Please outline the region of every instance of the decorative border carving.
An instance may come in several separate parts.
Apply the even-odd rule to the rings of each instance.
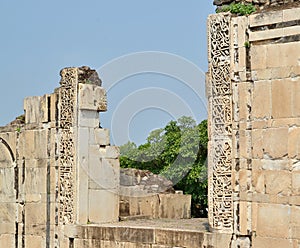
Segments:
[[[75,160],[74,133],[73,128],[76,124],[77,114],[76,116],[77,98],[77,76],[78,78],[77,68],[66,68],[61,71],[61,83],[59,98],[60,107],[59,116],[60,139],[59,146],[59,195],[59,221],[63,224],[69,224],[75,222],[74,212],[75,184],[74,170],[75,164]]]
[[[209,163],[209,219],[211,227],[215,229],[233,231],[233,208],[232,163],[232,91],[230,73],[230,16],[225,14],[210,15],[208,26],[209,59],[210,91],[210,105],[211,117],[210,121],[211,127],[210,142],[211,140]]]

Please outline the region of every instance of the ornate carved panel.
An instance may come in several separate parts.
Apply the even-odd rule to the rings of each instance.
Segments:
[[[231,98],[227,96],[221,96],[219,97],[214,97],[212,100],[212,112],[211,116],[212,116],[213,131],[213,135],[220,136],[232,135],[232,113],[231,102]]]
[[[59,150],[59,182],[58,191],[59,197],[59,222],[65,224],[70,223],[74,223],[75,218],[74,216],[75,180],[74,176],[75,158],[74,135],[73,128],[76,124],[77,114],[76,116],[77,98],[77,68],[66,68],[61,71],[61,78],[60,97],[59,101],[60,105],[59,118],[60,135]]]
[[[230,73],[230,15],[218,14],[210,16],[208,25],[209,53],[209,67],[210,95],[210,111],[211,135],[210,140],[211,140],[209,164],[209,217],[210,225],[216,229],[227,230],[231,231],[233,227],[233,202],[232,179],[232,93]]]
[[[213,148],[213,176],[212,180],[213,196],[213,204],[212,208],[214,213],[213,216],[213,226],[216,228],[231,228],[233,219],[232,214],[232,183],[231,178],[232,174],[232,165],[231,156],[232,151],[231,140],[215,140]]]

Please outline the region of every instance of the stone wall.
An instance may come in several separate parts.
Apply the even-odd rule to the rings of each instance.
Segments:
[[[300,15],[300,8],[294,8],[262,13],[253,14],[248,17],[234,17],[229,14],[221,14],[211,15],[208,22],[209,66],[209,71],[207,75],[207,94],[209,101],[209,219],[211,228],[217,232],[233,233],[232,247],[299,247],[300,243],[300,194],[299,189],[300,175],[299,171],[300,111],[300,61],[300,31],[299,27]]]
[[[155,219],[159,218],[178,219],[184,219],[191,218],[191,195],[184,195],[182,191],[175,191],[173,188],[173,183],[162,176],[151,173],[150,171],[128,168],[120,170],[120,216],[122,220],[146,218]]]
[[[77,226],[68,226],[66,229],[66,234],[69,239],[69,245],[64,246],[63,248],[67,248],[71,247],[76,248],[89,247],[93,248],[97,247],[118,248],[220,248],[229,247],[231,235],[227,234],[220,235],[207,232],[205,226],[206,223],[198,220],[193,222],[189,221],[176,224],[177,220],[157,221],[145,220],[137,222],[128,221],[121,223],[109,224]]]
[[[108,130],[100,128],[98,112],[106,110],[106,94],[97,75],[87,67],[62,69],[61,74],[61,86],[52,94],[39,97],[29,97],[24,100],[25,119],[0,128],[0,247],[32,248],[49,247],[65,248],[96,247],[141,247],[158,248],[175,247],[248,248],[252,247],[293,248],[300,247],[300,62],[300,8],[291,8],[238,17],[225,13],[208,16],[208,47],[209,69],[207,76],[207,95],[209,103],[209,154],[208,158],[209,186],[209,221],[211,233],[206,228],[199,230],[140,227],[122,226],[101,223],[117,221],[119,216],[119,149],[110,145]],[[146,205],[156,201],[150,199],[149,202],[136,202]]]
[[[61,247],[64,240],[64,226],[72,224],[80,224],[110,222],[118,220],[119,212],[119,151],[117,147],[110,146],[108,129],[99,128],[99,111],[106,111],[106,94],[96,73],[87,67],[79,68],[66,68],[61,71],[61,86],[52,94],[36,97],[29,97],[24,100],[25,120],[21,122],[14,122],[10,125],[0,128],[0,247],[38,247]]]

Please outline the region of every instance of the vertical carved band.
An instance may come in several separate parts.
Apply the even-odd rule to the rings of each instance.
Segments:
[[[213,228],[230,231],[233,227],[233,207],[232,174],[232,93],[230,73],[230,15],[218,14],[210,16],[208,25],[209,55],[210,95],[210,113],[211,135],[210,133],[211,149],[209,163],[209,204],[209,214],[210,224]]]
[[[59,222],[65,224],[70,223],[74,223],[74,199],[75,195],[74,180],[75,154],[74,139],[74,133],[73,128],[76,124],[76,119],[77,91],[77,68],[66,68],[61,71],[60,104],[59,118],[60,122],[59,124],[60,130],[59,155],[59,200]]]

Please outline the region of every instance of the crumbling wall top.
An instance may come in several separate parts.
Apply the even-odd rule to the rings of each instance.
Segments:
[[[265,10],[281,7],[286,7],[284,6],[290,7],[294,5],[299,4],[300,2],[299,0],[214,0],[213,3],[215,5],[219,8],[229,5],[233,3],[251,4],[255,6],[257,9],[258,10],[267,9]]]
[[[78,83],[87,84],[91,84],[99,86],[103,85],[102,84],[102,82],[98,75],[97,71],[87,66],[82,66],[75,69],[79,70],[78,71]],[[65,68],[60,71],[60,74],[63,78],[63,76],[69,68]]]

